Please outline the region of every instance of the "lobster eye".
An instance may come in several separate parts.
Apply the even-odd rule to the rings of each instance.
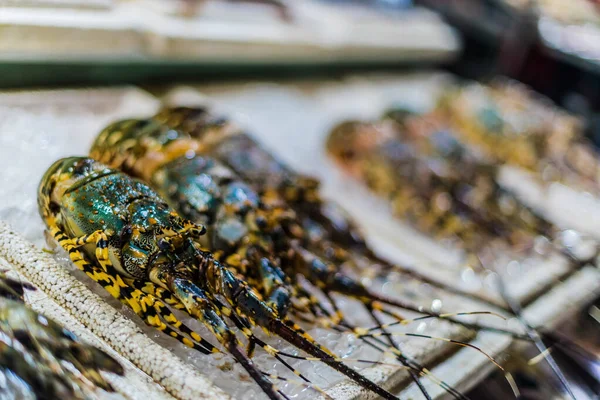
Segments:
[[[120,235],[120,239],[122,243],[123,243],[129,240],[133,232],[132,226],[130,225],[126,225],[126,227],[125,225],[121,231]]]
[[[158,240],[158,246],[160,250],[164,252],[169,250],[171,246],[169,242],[163,238],[162,238]]]
[[[94,166],[95,161],[91,159],[87,158],[80,159],[74,166],[73,174],[77,175],[85,175],[92,171]]]
[[[267,219],[263,216],[257,216],[255,220],[255,222],[258,228],[262,229],[266,229],[267,227]]]

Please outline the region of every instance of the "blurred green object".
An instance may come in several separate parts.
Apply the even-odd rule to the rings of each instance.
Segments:
[[[260,63],[234,64],[224,63],[200,64],[189,62],[106,62],[100,63],[68,62],[60,63],[0,62],[0,88],[51,87],[79,85],[149,84],[214,80],[261,78],[307,78],[324,77],[352,72],[368,71],[376,68],[381,71],[388,69],[395,72],[413,69],[416,65],[424,69],[438,65],[442,61],[368,62],[343,62],[314,64]]]

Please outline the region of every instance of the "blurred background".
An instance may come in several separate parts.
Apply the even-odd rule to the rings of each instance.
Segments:
[[[600,45],[600,13],[596,0],[297,0],[4,0],[0,18],[0,85],[4,87],[130,83],[155,85],[162,82],[262,78],[312,78],[316,76],[336,76],[350,71],[416,69],[435,65],[467,78],[484,79],[500,74],[520,80],[571,111],[584,116],[589,123],[589,135],[598,143],[600,135],[598,118]]]
[[[486,82],[499,76],[509,77],[527,85],[585,121],[586,134],[596,145],[600,145],[600,0],[206,0],[0,0],[0,88],[9,92],[39,88],[63,88],[133,84],[154,93],[162,93],[178,83],[241,83],[255,81],[293,82],[341,78],[350,74],[395,73],[440,70],[454,74],[459,78]],[[592,303],[583,309],[562,333],[571,337],[579,336],[581,344],[599,355],[598,330],[600,310]],[[472,391],[473,398],[514,398],[501,374],[496,374]],[[536,374],[526,369],[515,375],[524,398],[549,398],[535,383]],[[570,378],[577,380],[589,378],[576,368],[567,370]],[[585,385],[588,394],[598,389],[597,380]]]

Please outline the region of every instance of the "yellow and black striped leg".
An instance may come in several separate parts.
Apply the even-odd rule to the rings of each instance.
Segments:
[[[174,338],[188,347],[192,348],[206,354],[220,351],[217,348],[207,341],[200,337],[200,335],[193,331],[176,318],[164,303],[154,296],[145,293],[128,285],[116,272],[111,266],[108,272],[113,272],[116,274],[112,275],[89,263],[82,257],[80,262],[78,256],[84,256],[77,250],[73,250],[69,253],[80,253],[71,258],[88,276],[98,283],[114,297],[129,307],[148,325],[161,331]],[[182,334],[187,334],[189,338]]]
[[[200,225],[188,220],[184,220],[183,223],[183,228],[178,231],[179,234],[197,238],[205,234],[206,232],[206,228],[202,225]]]
[[[70,253],[70,251],[91,243],[95,243],[95,257],[106,271],[106,264],[108,261],[108,237],[104,231],[98,230],[88,235],[85,235],[78,238],[70,238],[59,228],[55,226],[51,230],[51,234],[66,251]]]
[[[198,350],[198,344],[210,352],[216,353],[220,351],[216,347],[202,337],[196,332],[179,320],[164,303],[174,308],[184,310],[185,306],[182,303],[163,288],[157,286],[150,282],[132,281],[132,285],[137,291],[141,291],[147,299],[147,302],[151,301],[156,313],[168,326],[162,329],[158,328],[185,345]],[[181,333],[189,337],[178,334]]]
[[[77,239],[70,239],[57,227],[52,229],[52,235],[68,253],[72,262],[89,277],[98,283],[114,297],[132,309],[146,324],[155,328],[176,339],[185,345],[207,354],[220,351],[186,326],[182,327],[191,338],[186,337],[167,324],[183,325],[170,311],[166,305],[157,298],[127,284],[112,266],[107,257],[103,264],[104,271],[88,260],[85,254],[76,248],[97,239],[90,235]]]

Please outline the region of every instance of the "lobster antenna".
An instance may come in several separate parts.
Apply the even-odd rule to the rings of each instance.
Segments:
[[[535,345],[540,352],[540,355],[545,354],[545,358],[552,370],[559,380],[566,391],[573,400],[576,400],[571,388],[566,378],[540,337],[538,333],[527,321],[522,314],[522,310],[520,304],[508,295],[504,282],[501,277],[498,276],[497,283],[499,292],[504,300],[509,306],[513,313],[525,328],[527,335]],[[487,270],[489,270],[489,266],[485,258],[478,254],[477,256],[481,265]]]
[[[422,366],[416,361],[411,359],[403,354],[398,348],[394,347],[391,348],[379,338],[370,338],[362,337],[361,340],[371,347],[383,353],[390,352],[405,366],[410,367],[409,371],[417,372],[422,376],[428,378],[454,397],[458,399],[466,399],[466,397],[461,393],[448,384],[434,376],[432,373]],[[327,327],[331,328],[341,333],[347,333],[349,328],[350,330],[356,329],[346,321],[342,321],[339,325],[332,324],[328,324]],[[311,304],[313,313],[314,315],[318,316],[317,308],[326,316],[331,320],[331,315],[328,310],[324,308],[322,304],[318,303]],[[383,349],[373,342],[375,342],[388,348]],[[419,381],[417,384],[420,389],[422,386]],[[336,307],[336,303],[332,303],[332,307]],[[427,398],[429,394],[423,393]],[[337,315],[341,314],[338,310]]]

